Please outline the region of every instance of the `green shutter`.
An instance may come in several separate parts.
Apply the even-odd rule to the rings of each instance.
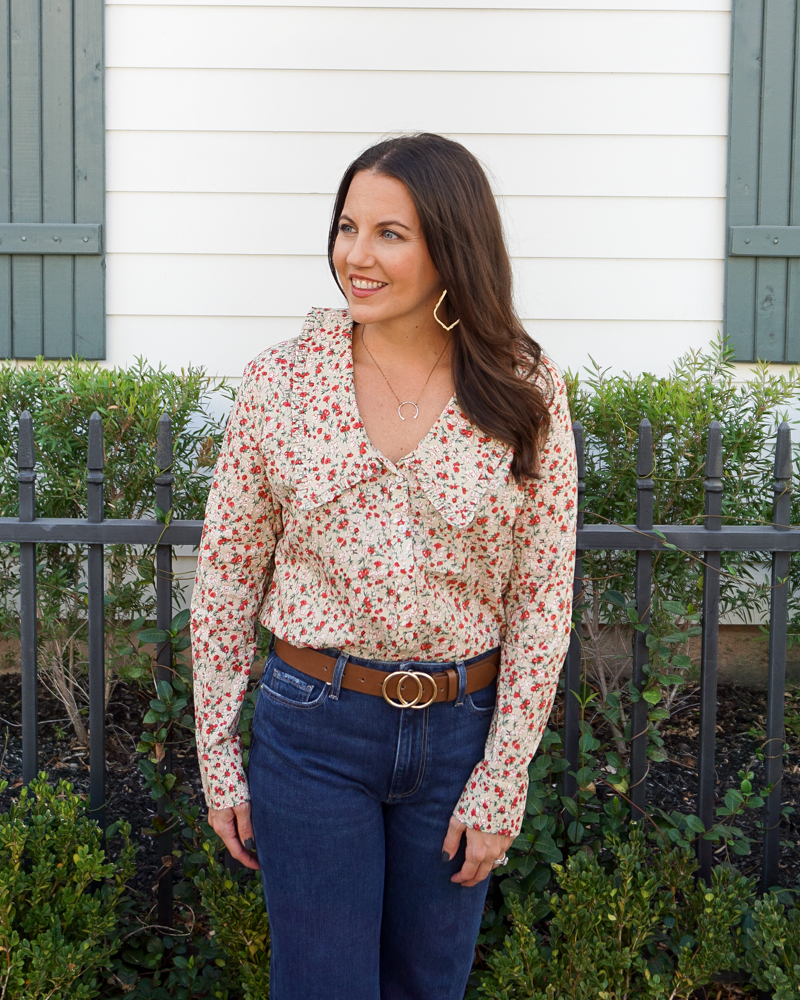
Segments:
[[[761,360],[792,363],[800,361],[800,126],[795,70],[798,50],[797,0],[732,0],[732,46],[727,204],[728,226],[726,255],[725,332],[740,361]]]
[[[102,226],[104,219],[103,0],[5,0],[0,19],[0,79],[11,83],[0,91],[0,356],[22,358],[80,356],[96,360],[105,356],[104,264],[102,254]]]

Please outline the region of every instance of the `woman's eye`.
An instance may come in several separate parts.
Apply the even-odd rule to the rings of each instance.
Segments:
[[[345,223],[340,223],[338,227],[338,231],[344,233],[354,232],[354,228],[349,224]]]
[[[400,238],[399,234],[393,231],[386,229],[388,230],[384,230],[382,235],[386,238],[390,240],[395,240]]]

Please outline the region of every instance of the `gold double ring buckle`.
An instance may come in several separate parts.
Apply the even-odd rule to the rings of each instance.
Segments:
[[[386,676],[382,684],[381,691],[386,702],[396,708],[408,708],[423,709],[429,707],[436,699],[438,692],[437,686],[431,674],[423,672],[399,670]],[[417,686],[417,692],[413,698],[407,699],[401,691],[401,686],[405,680],[411,678],[415,679]],[[387,686],[390,680],[397,677],[397,701],[390,697],[387,691]],[[424,681],[429,681],[433,689],[431,697],[424,701],[425,693]]]

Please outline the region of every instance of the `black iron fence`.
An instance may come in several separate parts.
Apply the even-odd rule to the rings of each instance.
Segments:
[[[777,433],[774,469],[772,525],[722,525],[723,462],[721,426],[715,421],[709,425],[705,466],[705,525],[653,525],[654,457],[651,424],[645,419],[640,422],[637,459],[637,512],[635,525],[583,525],[584,464],[583,431],[578,422],[574,427],[578,458],[579,520],[574,595],[577,602],[584,592],[583,557],[585,550],[636,551],[635,598],[638,621],[648,625],[652,600],[652,555],[670,545],[687,553],[701,553],[704,566],[702,608],[700,714],[697,813],[708,831],[714,824],[715,788],[715,759],[721,554],[727,550],[771,553],[768,684],[765,750],[765,779],[772,788],[765,803],[762,886],[778,885],[779,867],[788,613],[789,563],[791,553],[800,550],[800,533],[790,526],[792,457],[790,426],[782,422]],[[573,795],[579,758],[580,722],[581,638],[574,630],[565,666],[565,755],[573,766],[565,773],[564,792]],[[631,811],[634,818],[642,816],[646,805],[648,703],[643,698],[631,705]],[[648,657],[647,632],[633,632],[632,683],[642,689]],[[698,850],[701,874],[708,881],[712,864],[712,841],[699,839]]]
[[[637,515],[635,525],[584,525],[580,510],[574,590],[577,601],[583,595],[583,554],[589,550],[635,551],[635,601],[640,622],[648,624],[652,595],[652,555],[667,546],[691,553],[701,553],[704,565],[701,652],[701,714],[698,763],[699,783],[697,811],[707,830],[714,825],[715,785],[715,750],[721,553],[728,551],[771,552],[771,569],[768,698],[765,751],[766,780],[772,787],[764,809],[763,885],[778,884],[788,609],[789,558],[800,549],[800,532],[790,529],[791,434],[786,422],[778,430],[775,456],[773,522],[767,526],[722,525],[723,469],[721,427],[716,421],[709,426],[706,460],[705,525],[653,525],[654,455],[650,422],[640,423],[637,462]],[[173,600],[172,545],[198,545],[203,522],[191,520],[105,519],[103,493],[103,440],[101,418],[96,412],[90,420],[87,471],[87,519],[35,517],[35,453],[32,416],[27,411],[20,418],[18,458],[19,518],[0,518],[0,541],[20,544],[20,578],[23,782],[34,779],[38,766],[36,545],[54,543],[87,545],[90,760],[90,809],[103,826],[105,790],[104,544],[156,545],[157,628],[170,630]],[[574,630],[565,667],[565,755],[571,765],[564,777],[564,793],[574,796],[580,759],[580,724],[581,638]],[[642,699],[632,705],[630,798],[633,817],[642,816],[647,800],[647,702]],[[169,417],[163,414],[158,425],[156,503],[162,511],[172,511],[172,429]],[[646,632],[634,631],[632,684],[642,687],[649,655]],[[159,879],[158,922],[169,927],[172,919],[172,878]],[[172,649],[166,642],[158,650],[158,680],[171,680]],[[577,422],[574,427],[578,455],[580,507],[584,496],[583,428]],[[710,877],[712,841],[698,841],[701,874]],[[162,860],[172,855],[172,836],[168,827],[159,835],[157,847]],[[164,774],[171,770],[169,754],[158,765]],[[166,821],[166,800],[158,802],[159,815]]]

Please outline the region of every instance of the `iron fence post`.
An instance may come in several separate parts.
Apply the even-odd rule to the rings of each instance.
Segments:
[[[647,759],[648,703],[641,697],[631,705],[631,780],[630,791],[632,820],[643,818],[647,797],[646,793]],[[651,423],[645,418],[640,422],[637,457],[637,505],[636,526],[639,531],[649,531],[653,528],[654,486],[654,455]],[[635,578],[635,600],[639,623],[649,626],[652,596],[652,552],[639,550],[636,555]],[[635,630],[633,637],[632,685],[640,693],[645,684],[644,668],[649,661],[646,632]]]
[[[698,769],[698,814],[706,830],[710,830],[714,824],[715,794],[715,742],[716,726],[721,552],[707,550],[704,554],[701,656],[701,688]],[[721,519],[723,480],[722,438],[720,423],[714,421],[709,425],[705,466],[705,528],[710,531],[721,531]],[[701,838],[697,844],[697,854],[702,878],[710,884],[712,863],[712,841]]]
[[[37,611],[36,542],[20,543],[20,627],[21,649],[21,691],[23,755],[22,778],[26,785],[35,778],[38,770],[38,687],[37,664]],[[18,465],[19,501],[18,521],[32,523],[35,519],[35,446],[31,413],[25,410],[19,420]]]
[[[580,765],[580,694],[582,670],[582,646],[580,616],[576,617],[574,609],[582,602],[584,588],[583,571],[583,552],[576,551],[573,591],[573,625],[565,664],[564,685],[564,755],[570,766],[563,773],[563,795],[574,796],[577,790],[576,773]],[[582,529],[584,517],[582,508],[585,490],[585,463],[583,426],[577,420],[573,425],[577,464],[577,528]]]
[[[102,544],[88,545],[87,564],[88,608],[89,702],[90,746],[90,814],[97,820],[101,829],[105,829],[105,672],[104,626],[104,548]],[[102,418],[96,410],[90,418],[87,466],[87,520],[91,523],[102,523],[104,516],[104,459]]]
[[[784,728],[784,711],[788,614],[788,583],[790,556],[789,552],[774,552],[772,556],[766,737],[764,748],[766,782],[773,787],[766,801],[762,881],[764,890],[779,883],[780,837]],[[789,424],[785,422],[778,428],[775,453],[774,476],[773,528],[777,531],[789,531],[791,510],[791,434]]]
[[[157,839],[158,851],[161,862],[160,876],[158,882],[158,921],[162,927],[171,927],[173,920],[173,851],[172,818],[168,812],[168,796],[164,795],[158,800],[157,813],[164,825]],[[171,418],[164,412],[158,422],[156,496],[156,505],[169,516],[172,508],[173,468],[173,449]],[[170,630],[172,619],[172,547],[168,544],[157,544],[156,557],[157,627],[164,630]],[[157,680],[172,682],[172,642],[164,642],[160,647],[157,657]],[[167,747],[163,758],[158,765],[160,775],[172,772],[172,750]]]

